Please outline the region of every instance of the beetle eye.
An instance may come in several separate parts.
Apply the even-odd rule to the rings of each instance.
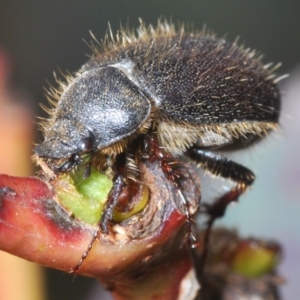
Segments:
[[[87,152],[91,152],[89,151],[93,150],[94,144],[94,137],[85,137],[80,140],[79,147],[82,151]]]

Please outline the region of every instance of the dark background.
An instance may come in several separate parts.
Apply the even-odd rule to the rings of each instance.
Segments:
[[[74,72],[87,60],[86,55],[92,52],[83,40],[89,42],[91,39],[89,29],[100,39],[105,35],[108,21],[115,32],[118,28],[120,23],[125,24],[129,21],[130,27],[137,27],[139,16],[147,23],[155,24],[160,16],[171,17],[174,22],[180,21],[191,22],[195,28],[201,29],[204,23],[221,36],[227,34],[227,38],[232,41],[239,35],[241,42],[265,54],[264,62],[282,62],[283,66],[279,70],[280,74],[291,73],[300,63],[300,1],[274,0],[209,0],[205,1],[197,0],[178,1],[138,0],[85,1],[57,0],[48,1],[34,0],[19,1],[11,0],[0,0],[0,44],[12,57],[14,64],[14,71],[13,75],[14,83],[28,90],[36,103],[46,102],[44,94],[44,87],[48,87],[48,81],[55,86],[53,72],[60,70]],[[48,288],[48,299],[84,299],[88,288],[94,283],[92,279],[80,278],[73,280],[73,276],[54,271],[48,270],[49,279]],[[44,115],[37,105],[38,115]]]

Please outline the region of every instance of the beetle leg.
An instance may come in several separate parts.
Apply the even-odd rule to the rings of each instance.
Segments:
[[[112,188],[108,196],[108,198],[104,205],[102,214],[101,218],[99,222],[99,226],[101,230],[102,233],[108,234],[108,222],[112,220],[113,212],[114,209],[118,202],[118,199],[121,193],[125,186],[125,181],[123,180],[123,176],[119,175],[118,175],[114,181],[113,187]]]
[[[113,213],[114,209],[118,203],[119,197],[124,189],[127,185],[128,180],[136,180],[140,174],[138,168],[135,164],[134,161],[129,153],[125,153],[125,162],[123,161],[124,157],[120,157],[120,161],[117,164],[118,174],[115,178],[112,189],[111,189],[107,200],[104,205],[102,214],[101,218],[99,222],[99,226],[103,234],[108,234],[108,224],[113,218]]]
[[[164,150],[164,148],[160,147],[158,142],[156,138],[149,135],[145,137],[144,143],[146,146],[147,156],[150,161],[158,161],[167,179],[172,182],[176,189],[178,195],[185,209],[187,233],[186,234],[185,240],[191,248],[195,248],[197,245],[196,239],[192,232],[194,221],[190,212],[189,208],[189,204],[188,200],[182,191],[182,182],[187,176],[190,177],[190,174],[183,165],[179,162],[169,153]]]
[[[187,156],[198,164],[202,168],[207,171],[213,174],[233,181],[246,186],[249,186],[254,182],[255,176],[252,171],[241,165],[218,154],[209,151],[196,148],[190,148],[186,153]]]
[[[70,170],[82,162],[82,161],[81,157],[77,154],[73,154],[64,164],[57,169],[58,172],[66,172]]]
[[[104,206],[102,215],[98,224],[97,230],[95,231],[91,240],[87,248],[81,257],[81,258],[77,264],[72,270],[71,273],[76,273],[79,269],[91,250],[95,241],[97,238],[100,232],[106,233],[107,235],[108,231],[108,222],[113,219],[112,218],[113,211],[118,201],[118,199],[125,185],[122,175],[118,175],[115,180],[112,188],[108,196],[108,200],[106,202]]]
[[[208,248],[210,233],[215,220],[224,216],[227,207],[231,202],[236,202],[241,194],[253,183],[255,176],[252,171],[237,163],[218,154],[197,148],[192,148],[187,152],[187,156],[198,164],[199,166],[215,175],[232,180],[237,183],[237,186],[218,199],[212,204],[203,204],[206,213],[209,217],[207,224],[207,228],[204,235],[202,256],[200,262],[199,269],[202,273],[208,252]]]
[[[252,184],[255,178],[255,176],[252,171],[241,165],[218,154],[211,152],[195,148],[191,148],[186,154],[201,167],[215,175],[231,180],[237,183],[237,186],[220,198],[212,205],[205,204],[206,208],[206,212],[215,219],[222,217],[224,215],[226,207],[229,203],[233,201],[237,201],[239,196],[246,190],[246,188]]]
[[[199,278],[202,274],[208,253],[209,240],[210,236],[211,230],[215,221],[219,218],[223,217],[225,213],[227,207],[230,203],[238,201],[239,196],[244,192],[247,187],[244,185],[238,185],[226,193],[218,199],[212,204],[208,204],[204,203],[204,211],[209,217],[207,223],[207,227],[204,234],[203,243],[203,248],[202,255],[198,264],[198,276]]]
[[[169,181],[171,181],[175,187],[185,210],[186,222],[186,233],[185,240],[189,246],[189,247],[194,248],[197,246],[197,242],[195,237],[194,237],[192,229],[193,229],[194,221],[189,210],[189,203],[185,195],[183,194],[182,189],[181,181],[184,180],[187,175],[190,176],[190,173],[186,174],[186,169],[182,167],[180,163],[171,158],[166,156],[160,155],[159,159],[162,170]]]
[[[227,205],[233,201],[237,201],[239,196],[254,182],[255,176],[252,171],[241,165],[218,154],[204,150],[196,148],[191,148],[186,154],[201,167],[215,175],[231,180],[237,183],[237,186],[217,200],[214,204],[210,205],[205,203],[206,211],[213,219],[212,224],[215,219],[220,218],[224,215]]]

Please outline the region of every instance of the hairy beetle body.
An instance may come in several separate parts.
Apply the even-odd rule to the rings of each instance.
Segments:
[[[237,46],[210,36],[188,36],[178,34],[174,36],[154,38],[131,46],[126,49],[112,51],[109,57],[105,56],[96,56],[81,69],[86,72],[95,68],[111,66],[120,70],[152,101],[157,126],[162,144],[172,153],[181,154],[196,142],[202,146],[209,146],[220,143],[229,143],[246,135],[263,136],[277,125],[280,108],[280,101],[278,89],[272,78],[272,74],[264,68],[260,61],[254,58],[254,53]],[[218,141],[214,141],[217,137]]]
[[[44,127],[46,140],[35,148],[36,157],[43,168],[46,164],[55,172],[64,172],[84,162],[86,158],[101,171],[113,171],[115,182],[107,202],[108,212],[104,212],[100,224],[103,232],[108,232],[107,224],[119,194],[127,180],[141,181],[138,168],[139,160],[156,157],[165,173],[179,191],[180,196],[186,204],[184,196],[180,191],[180,177],[173,168],[179,156],[185,156],[197,165],[214,174],[237,182],[237,187],[224,196],[225,202],[235,200],[254,180],[254,174],[246,168],[215,153],[213,149],[229,147],[233,149],[245,147],[262,138],[277,126],[280,110],[280,95],[273,72],[269,65],[264,66],[255,52],[205,33],[185,33],[183,29],[177,32],[172,24],[159,23],[157,28],[140,26],[137,35],[123,30],[119,33],[115,42],[112,35],[103,42],[101,51],[96,46],[94,56],[78,71],[74,78],[69,76],[67,84],[61,84],[60,91],[54,91],[53,96],[58,101],[51,113],[51,118]],[[187,208],[186,214],[190,233],[191,219]]]
[[[241,47],[202,33],[196,34],[178,34],[167,28],[160,34],[150,34],[124,46],[120,45],[114,49],[96,55],[86,63],[62,93],[45,136],[45,142],[35,149],[38,156],[57,158],[67,157],[74,153],[80,152],[79,139],[88,136],[87,131],[92,132],[95,138],[95,151],[116,145],[111,152],[120,151],[132,140],[142,132],[146,132],[151,122],[155,124],[161,144],[170,152],[177,155],[182,154],[194,144],[205,147],[216,147],[242,140],[247,143],[247,137],[261,137],[276,127],[280,109],[280,100],[278,88],[274,82],[273,74],[256,58],[254,52],[246,51]],[[75,135],[82,132],[82,136]]]

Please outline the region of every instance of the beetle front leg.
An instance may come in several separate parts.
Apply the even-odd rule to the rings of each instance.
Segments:
[[[98,237],[99,233],[102,232],[106,234],[108,234],[108,224],[112,219],[113,211],[116,205],[117,205],[118,199],[125,186],[126,185],[122,175],[118,175],[114,181],[114,183],[112,188],[108,196],[108,198],[104,206],[102,215],[98,223],[98,227],[96,231],[95,231],[91,240],[87,248],[81,257],[81,258],[75,267],[73,268],[72,273],[76,273],[80,268],[82,264],[88,255],[92,248],[94,243]]]
[[[114,181],[113,187],[112,188],[105,203],[100,221],[99,222],[99,226],[101,230],[102,233],[108,234],[108,224],[110,220],[111,222],[113,215],[113,211],[116,206],[118,202],[118,199],[121,193],[125,187],[126,185],[122,175],[118,175]]]

